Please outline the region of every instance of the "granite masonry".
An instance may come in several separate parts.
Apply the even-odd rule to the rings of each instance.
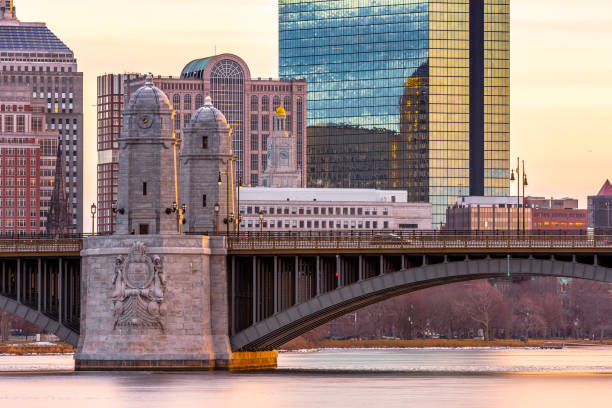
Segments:
[[[276,367],[277,352],[235,353],[231,350],[228,332],[229,310],[227,296],[227,252],[225,238],[216,236],[184,235],[181,230],[210,230],[216,221],[208,196],[224,207],[224,216],[233,211],[233,198],[223,200],[223,188],[218,184],[219,173],[232,162],[230,129],[223,115],[213,107],[210,99],[192,116],[194,125],[186,133],[184,156],[177,157],[178,141],[173,130],[174,112],[165,94],[155,86],[149,78],[143,87],[134,93],[124,111],[124,129],[119,140],[119,199],[114,208],[117,214],[118,226],[116,235],[86,238],[82,254],[82,295],[81,332],[75,359],[77,370],[174,370],[259,369]],[[178,160],[186,164],[183,168],[184,186],[178,182]]]

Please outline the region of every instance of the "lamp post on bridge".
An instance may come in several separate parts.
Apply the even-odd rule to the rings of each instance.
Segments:
[[[92,227],[91,232],[92,230],[92,235],[95,235],[95,215],[97,211],[97,207],[96,206],[93,202],[90,208],[90,209],[92,216]]]
[[[520,221],[521,215],[520,211],[522,211],[523,233],[525,233],[525,187],[528,186],[527,177],[525,171],[525,164],[523,159],[522,164],[522,177],[521,174],[521,161],[519,157],[517,157],[516,178],[515,176],[514,169],[511,169],[512,171],[510,179],[511,182],[517,180],[517,203],[516,220],[517,218],[516,226],[517,236],[520,232]],[[522,179],[522,207],[521,204],[521,177]]]

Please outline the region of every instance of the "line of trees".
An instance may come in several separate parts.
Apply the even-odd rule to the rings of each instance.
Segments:
[[[429,337],[456,338],[466,338],[483,337],[487,340],[495,338],[579,338],[602,339],[612,337],[612,285],[584,280],[560,281],[555,278],[538,278],[534,280],[513,281],[509,280],[485,280],[451,284],[423,290],[398,297],[370,306],[335,320],[306,335],[312,340],[326,338],[344,338],[373,339],[394,338],[409,339]]]

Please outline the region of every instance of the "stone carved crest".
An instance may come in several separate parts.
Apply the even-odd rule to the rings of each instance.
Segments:
[[[164,330],[162,319],[166,313],[167,307],[164,301],[166,282],[163,275],[163,269],[161,258],[156,255],[152,257],[148,256],[146,246],[140,242],[136,242],[127,257],[118,256],[115,261],[112,283],[114,287],[111,297],[113,304],[113,314],[115,318],[114,329],[119,327],[142,328],[156,328]]]

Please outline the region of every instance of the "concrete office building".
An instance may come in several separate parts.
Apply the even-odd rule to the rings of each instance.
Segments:
[[[242,217],[241,231],[262,231],[258,213],[263,212],[263,231],[270,232],[297,231],[344,232],[374,231],[378,232],[396,230],[401,231],[422,230],[431,229],[431,205],[427,203],[408,203],[406,191],[387,191],[368,189],[285,188],[258,188],[240,188],[240,213]]]
[[[78,71],[77,61],[72,51],[42,23],[22,22],[18,20],[14,4],[12,0],[0,0],[0,83],[3,87],[28,88],[35,102],[43,103],[46,115],[45,129],[57,131],[64,152],[67,195],[72,213],[72,232],[82,232],[83,223],[83,74]]]
[[[437,229],[444,225],[447,207],[454,205],[458,196],[509,196],[510,89],[510,0],[450,1],[418,0],[360,2],[305,0],[279,0],[279,70],[281,78],[305,78],[308,82],[308,187],[323,187],[395,189],[409,191],[409,200],[433,203],[433,224]]]

